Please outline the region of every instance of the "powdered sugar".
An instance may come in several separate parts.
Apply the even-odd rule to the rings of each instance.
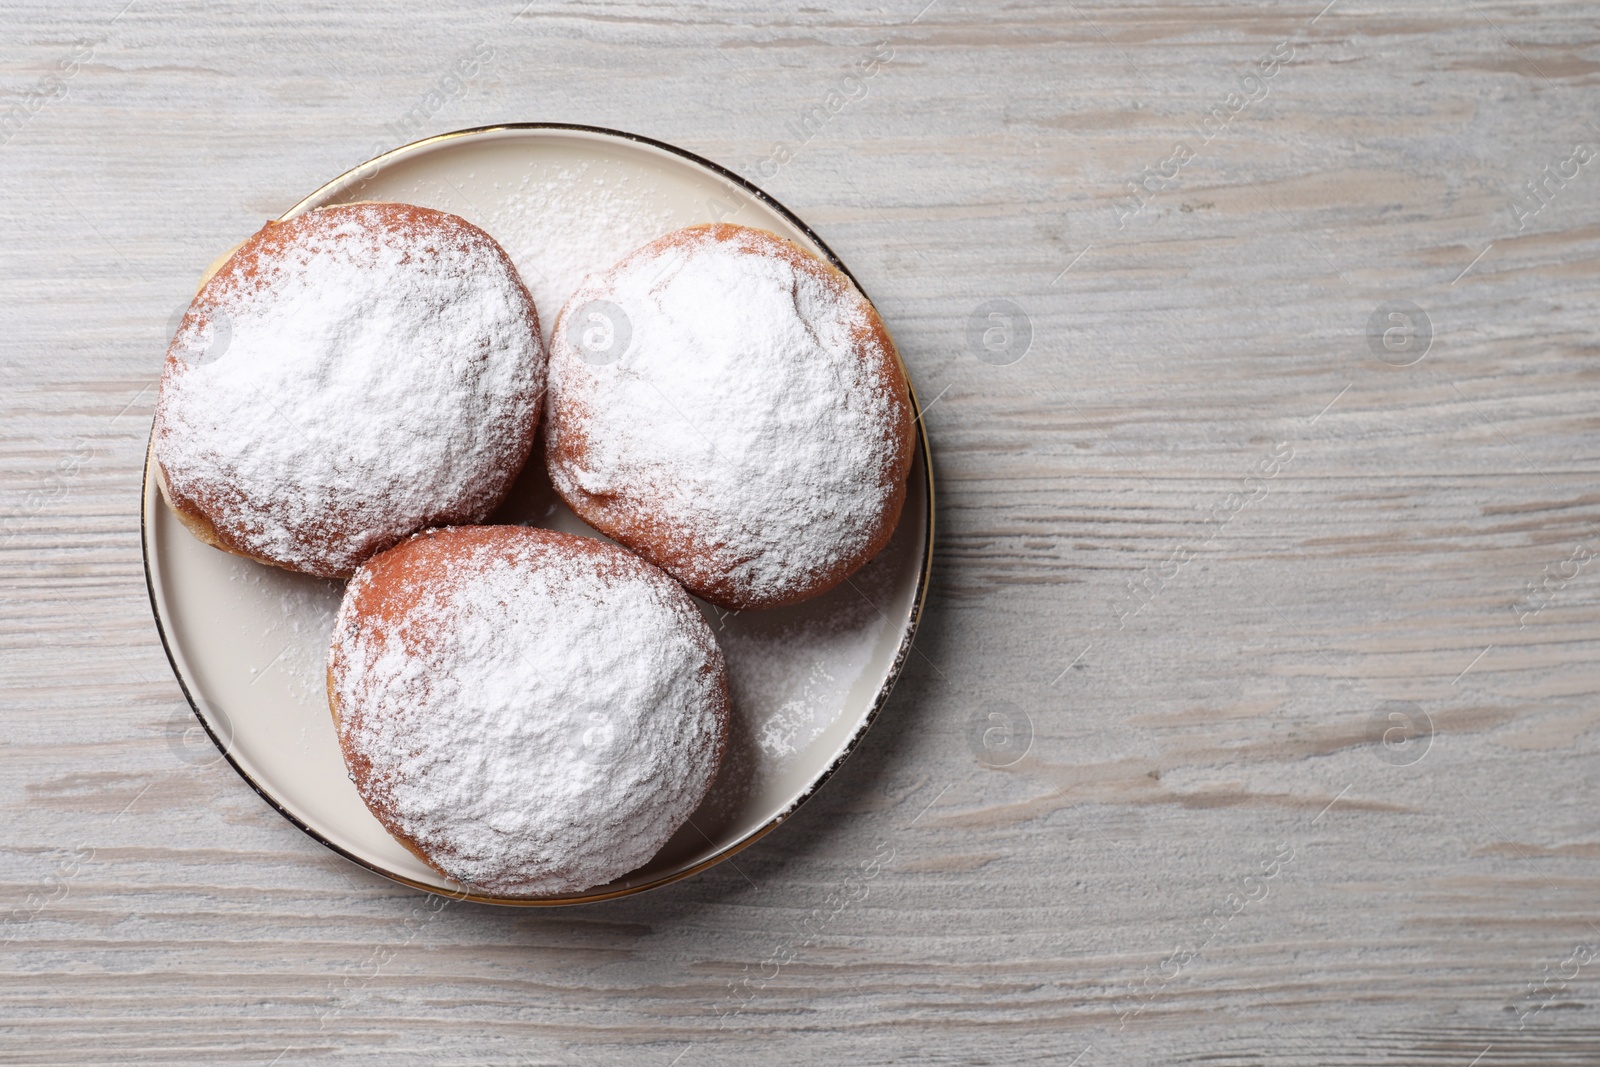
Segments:
[[[473,889],[505,895],[535,895],[577,891],[610,881],[647,862],[700,802],[715,772],[724,727],[722,657],[692,600],[663,574],[624,552],[596,541],[516,527],[488,527],[424,534],[375,559],[352,580],[335,629],[332,682],[346,750],[368,803],[390,828],[414,840],[445,872]]]
[[[178,331],[163,372],[155,447],[168,486],[179,499],[193,501],[241,551],[320,576],[348,574],[361,560],[419,528],[446,521],[477,521],[493,509],[526,455],[541,400],[545,364],[525,291],[493,240],[455,217],[400,205],[357,205],[312,213],[262,232],[276,253],[254,259],[254,274],[236,255],[203,290]],[[200,351],[225,323],[228,346],[214,361],[185,362],[185,354]],[[394,226],[395,208],[415,213],[427,224]]]
[[[849,695],[872,659],[877,644],[893,626],[873,604],[888,600],[903,554],[892,546],[852,579],[856,587],[843,586],[804,604],[764,611],[729,613],[715,633],[727,659],[730,690],[738,717],[750,731],[760,759],[774,768],[788,765],[822,735],[850,702]]]
[[[756,784],[780,779],[798,765],[820,766],[821,751],[835,751],[844,739],[840,717],[871,702],[881,677],[870,676],[871,667],[899,639],[897,587],[916,570],[919,533],[915,523],[903,523],[888,547],[846,584],[806,602],[772,610],[718,613],[711,623],[727,662],[729,685],[735,715],[725,765],[701,826],[715,827],[717,814],[738,810]]]
[[[746,603],[783,601],[867,551],[897,490],[904,398],[886,384],[882,363],[893,356],[871,347],[867,335],[869,306],[853,289],[844,297],[822,267],[806,271],[782,255],[756,254],[773,243],[766,235],[717,239],[713,234],[757,232],[724,227],[679,232],[586,280],[566,304],[551,343],[549,445],[552,481],[569,501],[584,495],[691,546],[705,562],[698,572],[663,563],[695,592],[714,579],[740,589]],[[598,360],[581,332],[597,314],[612,347]]]
[[[674,212],[636,176],[600,162],[576,167],[547,167],[525,177],[521,188],[509,195],[496,215],[494,232],[510,253],[543,315],[547,341],[557,311],[588,274],[609,268],[629,252],[675,228]]]
[[[327,647],[345,586],[343,582],[264,567],[244,559],[231,559],[227,572],[234,598],[259,605],[260,611],[249,616],[248,627],[242,627],[237,639],[243,648],[253,644],[263,650],[247,668],[251,686],[257,686],[270,676],[280,676],[289,697],[299,703],[327,703]]]

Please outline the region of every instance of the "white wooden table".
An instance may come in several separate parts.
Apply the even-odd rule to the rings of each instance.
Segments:
[[[478,7],[7,0],[0,7],[0,474],[4,732],[0,752],[0,1062],[257,1064],[1192,1063],[1517,1065],[1600,1062],[1600,671],[1600,348],[1593,333],[1600,305],[1600,4],[1443,0],[1196,4],[1157,0],[849,5],[510,3]],[[199,767],[183,736],[192,721],[160,650],[143,586],[137,524],[139,477],[168,320],[211,257],[336,173],[415,136],[503,120],[556,120],[624,128],[679,144],[753,177],[817,228],[858,274],[896,332],[928,408],[941,501],[934,591],[914,662],[863,750],[801,815],[731,864],[645,897],[556,913],[435,905],[337,859],[273,813],[222,763]]]

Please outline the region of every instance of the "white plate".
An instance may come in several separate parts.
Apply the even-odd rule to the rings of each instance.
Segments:
[[[158,627],[178,680],[221,755],[288,820],[353,862],[420,889],[506,904],[562,904],[596,900],[654,888],[702,870],[747,846],[783,821],[840,766],[883,705],[908,655],[926,591],[932,549],[932,486],[920,416],[918,446],[902,519],[891,546],[849,582],[822,597],[786,609],[726,614],[704,607],[727,657],[736,713],[729,755],[705,803],[653,860],[628,876],[582,894],[529,900],[478,897],[431,870],[387,833],[362,802],[343,764],[325,695],[325,650],[344,583],[305,577],[238,558],[197,542],[163,504],[147,458],[142,528],[147,581]],[[402,201],[454,212],[486,230],[507,248],[528,282],[545,328],[583,274],[609,265],[637,245],[680,226],[724,220],[760,227],[795,241],[844,270],[844,265],[798,218],[741,178],[682,150],[631,135],[583,127],[531,124],[469,130],[436,137],[393,151],[328,184],[285,214],[356,200]],[[598,536],[555,498],[537,453],[496,519]],[[536,216],[559,210],[555,231],[536,232]]]

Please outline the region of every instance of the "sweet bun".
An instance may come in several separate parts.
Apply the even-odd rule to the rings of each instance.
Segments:
[[[716,774],[727,736],[729,701],[724,662],[709,627],[690,597],[658,568],[599,540],[520,526],[479,526],[427,531],[371,558],[351,580],[335,624],[329,663],[330,702],[344,756],[362,798],[390,833],[435,869],[479,893],[524,897],[577,892],[606,883],[646,864],[700,803]]]
[[[240,246],[200,289],[169,348],[161,379],[153,446],[162,495],[185,525],[206,543],[267,563],[323,577],[347,577],[364,559],[427,526],[481,521],[500,503],[529,454],[541,408],[546,365],[534,303],[502,248],[484,232],[454,215],[401,203],[361,203],[319,209],[265,227]]]
[[[900,515],[915,441],[908,385],[891,339],[873,307],[844,274],[786,240],[761,230],[719,223],[678,230],[645,245],[608,270],[589,276],[561,310],[552,335],[544,436],[549,472],[558,493],[583,520],[676,577],[689,591],[719,606],[736,609],[774,607],[821,594],[858,570],[887,544]]]

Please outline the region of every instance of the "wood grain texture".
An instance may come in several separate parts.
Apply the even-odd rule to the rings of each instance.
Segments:
[[[0,1062],[24,1064],[721,1064],[1594,1064],[1600,1057],[1600,674],[1600,554],[1599,163],[1567,163],[1599,140],[1600,3],[1175,3],[1170,0],[833,5],[780,12],[758,3],[258,4],[0,3],[0,117],[21,106],[0,147],[0,567],[4,740],[0,747]],[[149,618],[136,528],[139,475],[168,320],[213,256],[331,176],[410,136],[504,120],[560,120],[624,128],[676,143],[756,178],[816,228],[863,280],[898,338],[928,409],[940,495],[935,587],[914,663],[862,751],[797,818],[731,863],[648,896],[555,913],[444,907],[353,868],[299,833],[184,737],[191,724]],[[1432,341],[1420,362],[1377,358],[1367,324],[1389,300],[1422,308]],[[433,107],[426,94],[483,42],[493,50],[465,87]],[[979,307],[1002,299],[1022,310],[984,349]],[[1030,748],[1008,755],[991,713],[1010,715]],[[802,145],[792,130],[817,105],[826,115]]]

